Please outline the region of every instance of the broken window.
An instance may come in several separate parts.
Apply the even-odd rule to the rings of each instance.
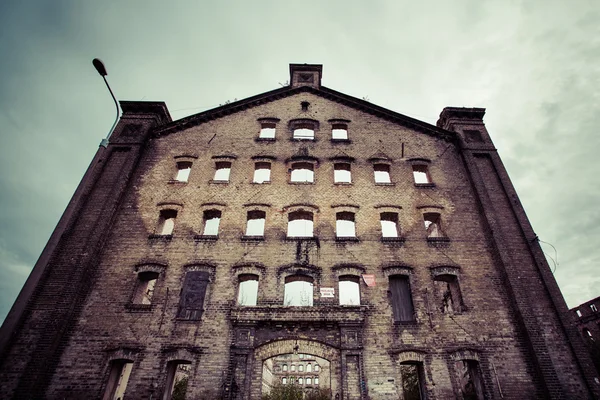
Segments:
[[[394,275],[389,277],[389,284],[393,311],[394,321],[398,322],[407,321],[413,321],[415,320],[413,304],[410,286],[409,277],[405,275]]]
[[[186,361],[181,361],[171,361],[167,363],[167,370],[166,389],[162,400],[173,400],[177,394],[178,399],[184,399],[187,391],[190,372],[190,363]]]
[[[205,296],[209,282],[209,273],[204,271],[188,271],[185,276],[183,287],[182,287],[177,317],[182,319],[191,320],[199,320],[201,317],[203,312]]]
[[[472,360],[460,360],[455,363],[455,367],[458,375],[459,385],[459,389],[464,400],[483,400],[484,398],[483,385],[478,361]]]
[[[413,171],[413,175],[415,184],[428,184],[432,183],[429,174],[427,165],[413,165],[412,167]]]
[[[375,183],[391,183],[390,174],[390,166],[387,164],[374,164],[374,175]]]
[[[314,127],[312,124],[298,124],[294,127],[293,132],[293,137],[294,139],[303,140],[314,140],[315,136],[315,132]]]
[[[424,223],[428,238],[445,237],[441,229],[441,218],[439,213],[424,213]]]
[[[583,317],[582,316],[582,312],[578,309],[577,311],[576,309],[576,313],[579,318]]]
[[[306,182],[310,183],[314,182],[314,165],[310,163],[304,162],[297,163],[293,163],[291,166],[291,170],[290,181],[293,182]]]
[[[204,223],[203,234],[205,236],[217,236],[219,232],[219,227],[221,216],[221,211],[217,210],[205,210],[203,216],[203,225]]]
[[[351,163],[334,163],[334,183],[351,183]]]
[[[443,313],[461,312],[463,309],[462,298],[457,276],[450,274],[435,275],[434,282],[437,298],[440,302],[438,305],[438,309]]]
[[[276,128],[276,124],[274,123],[268,122],[265,122],[261,123],[261,129],[260,131],[259,138],[269,139],[273,139],[275,138]]]
[[[216,181],[224,182],[228,182],[229,180],[232,162],[220,161],[215,163],[215,167],[216,165],[215,174],[213,180]]]
[[[360,305],[360,292],[359,277],[351,275],[345,275],[339,277],[339,305]]]
[[[398,227],[398,214],[390,212],[385,212],[380,214],[380,220],[382,232],[382,237],[387,238],[396,238],[399,236]]]
[[[238,304],[244,306],[257,306],[257,301],[258,290],[259,276],[252,274],[244,274],[239,276],[238,299]]]
[[[270,182],[271,168],[271,163],[267,162],[255,162],[255,167],[253,181],[255,183],[261,183]]]
[[[348,139],[348,135],[347,126],[346,124],[333,124],[332,127],[332,139],[335,140],[346,140]]]
[[[425,399],[424,380],[424,372],[422,363],[410,362],[403,362],[400,366],[400,372],[402,381],[403,399],[406,400],[420,400]]]
[[[289,213],[288,220],[288,224],[287,237],[313,237],[313,215],[311,212],[301,211],[297,211]]]
[[[181,162],[177,162],[177,174],[175,178],[176,181],[183,182],[187,182],[191,171],[192,163],[192,162],[183,161]]]
[[[109,377],[104,396],[103,395],[103,400],[123,400],[133,365],[133,362],[129,360],[113,360],[111,363]]]
[[[175,220],[177,216],[177,211],[170,209],[160,210],[159,222],[158,227],[158,231],[160,235],[171,235],[174,229]]]
[[[159,274],[156,272],[147,271],[149,272],[142,272],[138,274],[138,280],[132,302],[135,304],[150,305],[151,303],[154,292],[154,288],[158,278]]]
[[[338,238],[345,237],[356,237],[355,224],[355,214],[350,212],[337,212],[336,215],[336,235]]]
[[[284,299],[284,306],[313,306],[313,278],[305,275],[293,275],[285,278]]]
[[[590,304],[589,306],[592,312],[597,312],[598,310],[595,304]]]
[[[247,213],[247,225],[245,235],[248,236],[257,236],[259,237],[264,236],[265,222],[266,216],[266,212],[258,210],[254,210]]]

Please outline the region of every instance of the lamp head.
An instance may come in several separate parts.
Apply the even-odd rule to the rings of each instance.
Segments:
[[[95,68],[100,75],[104,77],[105,76],[107,75],[107,72],[105,67],[101,60],[97,58],[94,58],[92,62]]]

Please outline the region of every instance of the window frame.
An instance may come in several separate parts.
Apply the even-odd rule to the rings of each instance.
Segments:
[[[315,225],[315,211],[313,211],[302,209],[291,210],[291,211],[287,213],[288,219],[286,238],[291,239],[309,239],[315,237],[315,233],[314,229]],[[290,223],[296,220],[311,221],[311,235],[290,235]],[[299,218],[291,219],[292,215],[299,215],[302,214],[310,215],[310,219]],[[304,229],[306,232],[306,225]]]
[[[417,322],[417,318],[411,281],[411,274],[398,272],[387,275],[388,281],[388,289],[390,305],[392,310],[392,316],[395,324],[399,324],[408,323],[412,324]],[[393,287],[392,282],[402,281],[406,283],[399,283],[397,287]],[[408,295],[403,294],[401,293],[407,293]]]
[[[118,395],[118,390],[121,385],[123,376],[126,372],[126,377],[125,384],[120,397],[123,398],[129,384],[130,377],[134,366],[134,361],[130,359],[116,358],[109,361],[109,367],[108,380],[105,387],[102,400],[115,400]]]

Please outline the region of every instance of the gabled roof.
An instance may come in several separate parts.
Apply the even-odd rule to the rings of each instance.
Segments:
[[[447,141],[454,141],[455,133],[373,104],[364,100],[353,97],[323,86],[316,88],[309,86],[292,87],[286,86],[231,103],[171,122],[156,128],[154,132],[154,136],[162,136],[174,133],[216,119],[220,118],[254,107],[301,93],[307,92],[390,121],[401,125]]]

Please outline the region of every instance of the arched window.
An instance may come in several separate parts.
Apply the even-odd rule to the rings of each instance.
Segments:
[[[288,371],[288,367],[287,364],[283,364],[282,369],[283,372],[287,372]]]
[[[298,367],[298,371],[300,372],[304,372],[304,367],[301,363]]]
[[[306,385],[311,385],[312,383],[312,378],[308,377],[306,379]]]
[[[299,378],[298,379],[298,383],[299,385],[303,385],[303,378],[301,377]]]
[[[203,231],[203,235],[208,236],[214,236],[218,235],[219,231],[219,227],[221,216],[221,211],[212,209],[214,210],[208,210],[204,211],[203,217],[204,227]]]
[[[306,372],[312,372],[312,364],[308,363],[310,364],[307,364]]]
[[[384,212],[380,214],[380,220],[382,232],[382,238],[396,238],[399,236],[398,223],[398,214],[390,212]]]
[[[275,138],[276,128],[276,123],[272,122],[262,122],[261,124],[261,128],[259,136],[259,138],[264,139],[273,139]]]
[[[337,212],[336,215],[336,237],[356,237],[355,224],[355,217],[354,213],[348,212]]]
[[[360,305],[360,291],[359,278],[356,276],[348,275],[344,275],[339,277],[339,305]]]
[[[285,279],[284,298],[284,306],[313,306],[313,278],[305,275],[293,275],[288,277]]]
[[[306,211],[297,211],[289,213],[288,218],[288,226],[287,237],[313,237],[313,213]]]
[[[315,364],[314,368],[314,372],[318,372],[320,367],[319,366],[318,364]]]
[[[263,211],[258,210],[254,210],[247,213],[247,224],[245,236],[264,236],[266,213]]]
[[[238,304],[244,306],[256,306],[257,304],[258,287],[259,281],[259,276],[252,274],[243,274],[239,276],[238,297]]]
[[[348,138],[348,133],[347,124],[336,123],[338,124],[332,124],[332,140],[347,140]]]
[[[296,365],[294,364],[292,364],[290,368],[291,373],[292,372],[295,372],[296,370]]]
[[[313,124],[308,123],[306,124],[298,124],[294,127],[293,132],[293,138],[299,140],[315,140],[315,130]]]
[[[287,384],[287,377],[283,377],[282,380],[282,384],[285,384],[283,385]]]
[[[267,162],[256,162],[255,165],[253,180],[254,183],[261,183],[270,182],[271,168],[271,163]]]
[[[303,182],[308,183],[314,183],[314,166],[312,163],[304,162],[291,163],[291,167],[290,182],[301,183]]]

